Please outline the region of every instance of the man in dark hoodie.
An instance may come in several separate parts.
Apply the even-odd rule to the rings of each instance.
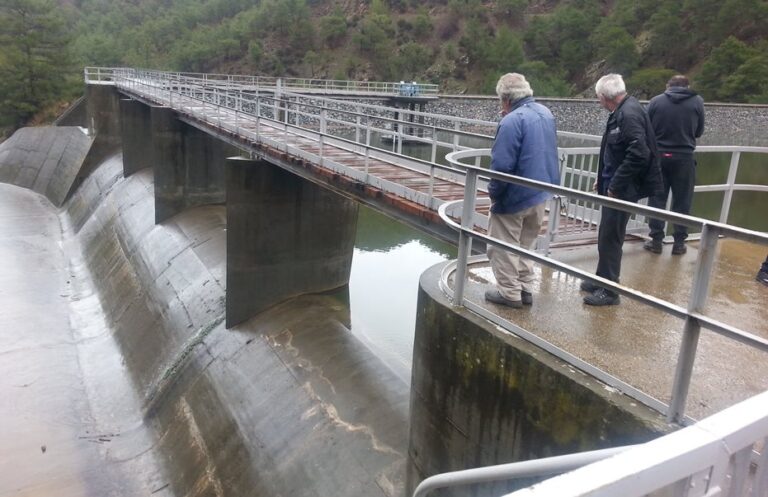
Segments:
[[[689,89],[689,82],[686,76],[677,75],[668,80],[666,92],[651,99],[648,108],[648,113],[654,128],[660,156],[664,190],[661,195],[649,198],[649,206],[665,209],[670,190],[672,194],[672,211],[687,215],[690,211],[695,182],[696,164],[694,153],[697,138],[702,136],[704,129],[704,112],[703,99],[695,92]],[[651,240],[645,243],[644,248],[654,253],[662,253],[662,241],[665,235],[665,224],[664,220],[650,219],[649,223]],[[672,254],[679,255],[686,253],[685,241],[688,235],[686,226],[674,225]]]
[[[658,195],[662,185],[656,140],[649,117],[636,98],[627,95],[623,78],[617,74],[608,74],[597,81],[595,91],[601,105],[610,112],[601,144],[596,187],[598,194],[635,203],[642,198]],[[596,275],[612,281],[619,282],[624,240],[630,213],[603,205],[598,232],[598,260]],[[579,289],[591,293],[583,299],[585,304],[596,306],[615,305],[620,303],[619,295],[614,291],[583,281]]]

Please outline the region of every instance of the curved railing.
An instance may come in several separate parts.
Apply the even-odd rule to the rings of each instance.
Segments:
[[[448,154],[447,161],[456,168],[464,170],[466,175],[464,199],[442,205],[439,211],[441,218],[460,234],[453,290],[444,282],[443,288],[453,300],[454,304],[467,307],[499,325],[546,349],[555,355],[642,402],[666,414],[669,421],[682,422],[701,327],[759,350],[768,352],[768,340],[702,314],[707,299],[717,243],[720,235],[768,246],[768,234],[662,210],[578,190],[488,170],[462,161],[469,160],[477,164],[479,158],[490,155],[490,151],[485,149],[459,151]],[[612,290],[650,307],[683,320],[682,340],[669,405],[654,399],[624,382],[529,333],[464,298],[464,290],[467,280],[467,268],[473,239],[533,260],[543,265]],[[628,212],[637,215],[648,216],[701,231],[699,254],[694,273],[692,294],[686,308],[626,286],[610,281],[543,255],[499,240],[475,229],[472,221],[476,206],[477,183],[480,177],[495,179],[546,191],[556,196],[569,197]],[[455,221],[460,206],[460,222]]]

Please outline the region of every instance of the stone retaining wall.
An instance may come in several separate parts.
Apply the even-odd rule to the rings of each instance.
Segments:
[[[705,104],[706,120],[705,134],[699,141],[699,145],[739,145],[768,146],[768,106],[727,104]],[[548,106],[556,117],[559,130],[572,132],[601,135],[608,113],[601,108],[596,100],[556,99],[539,98],[538,101]],[[442,95],[440,99],[427,105],[427,112],[452,115],[465,118],[487,120],[497,120],[498,106],[496,97],[468,96],[448,96]]]

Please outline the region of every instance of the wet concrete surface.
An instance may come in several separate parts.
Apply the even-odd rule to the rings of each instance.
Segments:
[[[83,337],[73,325],[69,308],[75,291],[68,261],[62,248],[62,229],[56,212],[45,198],[28,190],[8,185],[0,185],[0,260],[4,261],[0,275],[0,393],[0,495],[22,495],[27,496],[138,495],[148,488],[123,475],[113,459],[115,447],[130,439],[135,448],[140,435],[135,431],[122,433],[122,440],[115,436],[117,425],[102,424],[90,407],[85,370],[81,365]],[[112,392],[119,392],[119,377],[113,376]]]
[[[142,170],[124,180],[120,155],[110,158],[90,175],[60,212],[35,192],[0,184],[0,254],[6,262],[0,272],[0,495],[115,496],[292,495],[296,496],[361,495],[397,496],[403,493],[407,444],[408,385],[350,331],[348,296],[314,295],[289,300],[230,330],[224,328],[226,227],[224,206],[195,207],[155,226],[153,211],[152,170]]]
[[[506,319],[660,400],[668,404],[684,322],[623,296],[621,305],[596,308],[583,305],[584,292],[579,291],[580,280],[548,268],[536,267],[537,277],[533,306],[518,310],[485,302],[482,294],[495,281],[487,263],[473,264],[466,298],[495,312]],[[698,419],[768,389],[768,375],[765,371],[766,354],[702,329],[686,411],[688,416]],[[768,289],[755,281],[755,275],[765,257],[765,248],[725,238],[719,242],[710,295],[704,314],[764,338],[768,338]],[[644,250],[640,241],[625,242],[621,283],[685,307],[690,294],[697,253],[697,242],[691,242],[686,256],[671,256],[671,245],[665,245],[663,255],[656,255]],[[557,249],[551,255],[556,259],[592,273],[596,267],[596,246]]]

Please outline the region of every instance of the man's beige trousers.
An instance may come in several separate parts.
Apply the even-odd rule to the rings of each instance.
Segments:
[[[532,281],[534,280],[533,265],[529,259],[520,257],[510,252],[489,245],[487,252],[493,273],[497,283],[497,288],[503,297],[515,301],[521,301],[521,291],[532,292]],[[489,223],[489,236],[519,246],[526,249],[530,249],[538,236],[544,218],[546,201],[537,205],[513,214],[499,214],[491,213]]]

